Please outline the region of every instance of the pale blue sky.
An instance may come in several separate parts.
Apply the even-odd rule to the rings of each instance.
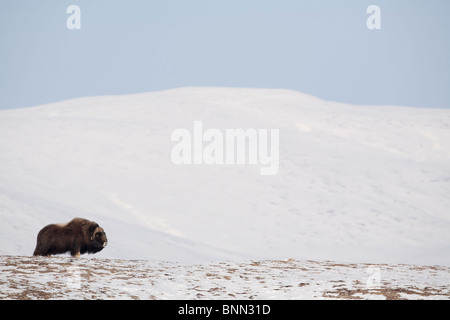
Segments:
[[[30,106],[84,96],[136,93],[188,86],[216,86],[274,88],[294,89],[329,100],[355,104],[406,105],[424,107],[450,107],[450,0],[388,0],[384,1],[346,0],[179,0],[0,0],[0,109]],[[81,30],[68,30],[66,26],[67,6],[75,4],[81,8]],[[376,3],[381,9],[381,30],[370,30],[366,27],[367,7]]]

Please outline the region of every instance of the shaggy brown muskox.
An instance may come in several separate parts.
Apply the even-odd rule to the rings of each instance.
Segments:
[[[49,256],[53,254],[60,254],[68,252],[73,256],[79,257],[80,254],[89,253],[95,253],[101,251],[107,244],[107,238],[103,228],[102,228],[95,222],[80,218],[75,218],[68,223],[62,224],[50,224],[39,231],[37,238],[37,244],[33,255]]]

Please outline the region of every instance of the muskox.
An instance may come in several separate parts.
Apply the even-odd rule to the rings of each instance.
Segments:
[[[102,228],[95,222],[80,218],[75,218],[66,224],[50,224],[41,229],[37,237],[37,244],[34,253],[35,256],[47,256],[69,252],[73,256],[78,257],[82,254],[87,253],[95,253],[101,251],[107,244],[107,238],[103,228]]]

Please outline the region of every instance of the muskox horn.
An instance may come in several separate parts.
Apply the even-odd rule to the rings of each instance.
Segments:
[[[95,229],[91,238],[91,240],[94,240],[94,238],[97,232],[101,232],[102,230],[103,229],[99,227],[95,227],[97,228]]]

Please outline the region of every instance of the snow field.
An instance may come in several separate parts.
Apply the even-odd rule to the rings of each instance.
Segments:
[[[331,260],[346,263],[401,263],[431,265],[450,265],[450,129],[450,111],[444,110],[381,106],[355,106],[325,101],[294,91],[274,89],[182,88],[165,91],[129,95],[82,98],[29,108],[0,111],[0,255],[32,255],[38,231],[47,224],[65,222],[79,216],[97,222],[107,231],[109,246],[94,257],[108,259],[137,259],[153,261],[196,262],[289,259]],[[193,131],[194,121],[202,121],[204,127],[221,130],[241,128],[279,129],[280,163],[278,174],[262,177],[259,165],[174,165],[170,156],[175,143],[170,140],[172,132],[180,127]]]

